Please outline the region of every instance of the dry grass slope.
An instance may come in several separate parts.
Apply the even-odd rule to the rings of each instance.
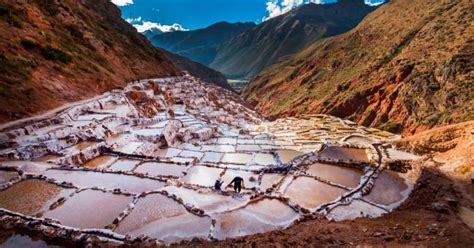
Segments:
[[[131,26],[122,19],[119,9],[107,0],[62,1],[52,0],[0,0],[0,7],[0,122],[21,118],[55,107],[68,102],[86,98],[113,88],[123,86],[126,80],[156,76],[175,75],[181,73],[159,50],[152,47],[150,43]]]
[[[412,133],[424,130],[432,127],[474,119],[474,43],[472,35],[474,31],[474,2],[466,0],[456,1],[414,0],[393,0],[370,14],[354,29],[347,33],[320,41],[287,60],[269,67],[252,81],[244,91],[244,97],[256,105],[259,110],[272,116],[292,116],[304,113],[326,113],[351,119],[363,125],[378,127],[397,132]]]

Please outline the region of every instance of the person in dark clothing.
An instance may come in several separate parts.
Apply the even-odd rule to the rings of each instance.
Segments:
[[[238,176],[237,176],[228,184],[226,188],[230,187],[233,184],[234,191],[238,193],[240,193],[243,187],[245,187],[244,184],[244,179]]]
[[[215,184],[214,185],[215,190],[221,190],[221,185],[222,187],[223,182],[219,180],[216,180]]]

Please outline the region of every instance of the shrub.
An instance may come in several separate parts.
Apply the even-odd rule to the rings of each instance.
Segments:
[[[59,9],[55,1],[56,0],[36,0],[36,2],[38,6],[43,12],[44,13],[50,16],[55,16],[59,13]]]
[[[12,7],[12,6],[4,4],[0,4],[0,20],[2,20],[13,26],[18,28],[22,28],[23,24],[22,25],[21,15],[20,17],[21,12]]]
[[[394,122],[389,121],[379,126],[378,129],[389,132],[393,133],[397,133],[399,132],[401,128],[399,124]]]
[[[27,38],[22,38],[20,42],[23,47],[27,49],[32,49],[41,48],[41,46],[36,43],[36,42],[32,40]]]
[[[70,63],[72,59],[71,56],[61,50],[54,48],[49,45],[46,46],[41,48],[41,53],[45,59],[53,61],[59,61],[66,64]]]

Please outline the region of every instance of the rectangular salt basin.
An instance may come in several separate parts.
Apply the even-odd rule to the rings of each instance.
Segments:
[[[334,165],[325,164],[317,163],[310,166],[307,171],[307,174],[326,180],[330,182],[342,185],[350,188],[354,188],[358,186],[360,182],[361,178],[363,174],[362,171],[352,168]]]
[[[85,150],[99,143],[95,142],[87,141],[83,141],[73,146],[61,151],[62,154],[68,155],[77,153]]]
[[[366,151],[363,149],[351,148],[332,146],[330,146],[323,150],[319,155],[324,158],[337,159],[348,161],[357,161],[367,163],[369,162]]]
[[[116,228],[115,232],[123,234],[128,234],[134,237],[144,235],[161,240],[168,244],[172,242],[176,242],[184,240],[190,240],[194,238],[207,238],[211,227],[211,219],[207,217],[199,217],[190,213],[180,204],[172,199],[160,194],[151,194],[139,199],[135,207],[132,211]]]
[[[165,148],[167,149],[162,149],[158,150],[152,154],[156,157],[166,158],[170,158],[178,156],[178,154],[183,150],[172,148]]]
[[[128,143],[118,150],[119,152],[127,154],[132,154],[136,152],[144,143],[142,142],[130,142]]]
[[[223,164],[224,163],[241,164],[247,164],[251,162],[252,160],[252,155],[243,153],[225,153],[222,159]]]
[[[187,175],[182,178],[181,181],[185,183],[199,185],[207,187],[213,187],[215,183],[216,180],[220,178],[220,175],[225,171],[221,169],[202,166],[194,166],[187,171]]]
[[[154,129],[148,128],[150,129],[142,129],[134,130],[131,132],[139,136],[147,137],[151,136],[154,137],[159,138],[159,137],[162,133],[163,129]]]
[[[153,176],[168,176],[181,177],[185,171],[187,167],[178,165],[166,163],[146,162],[139,166],[135,169],[135,172],[139,173],[146,174]]]
[[[33,179],[20,182],[0,192],[0,207],[27,215],[33,215],[49,208],[50,205],[60,198],[68,195],[73,192],[73,190],[65,189],[54,184],[48,183],[45,181]]]
[[[376,179],[374,186],[371,191],[368,195],[364,196],[364,199],[370,201],[370,202],[387,206],[393,206],[395,207],[403,200],[408,197],[411,187],[405,179],[398,173],[390,171],[384,170]]]
[[[308,209],[313,209],[319,207],[319,206],[333,201],[340,197],[346,190],[336,187],[330,185],[316,180],[311,178],[303,177],[297,178],[289,185],[284,194],[292,200],[301,206]]]
[[[185,204],[190,204],[203,210],[208,214],[212,214],[226,211],[238,208],[247,204],[250,199],[248,195],[243,195],[242,199],[237,200],[233,197],[225,195],[215,191],[207,189],[200,189],[192,190],[190,189],[172,186],[163,188],[163,191],[173,194],[177,196],[183,200]]]
[[[45,218],[50,218],[59,220],[64,225],[80,228],[103,228],[112,223],[115,218],[124,210],[125,210],[128,204],[132,202],[133,198],[132,196],[117,195],[96,190],[84,190],[67,199],[64,204],[55,209],[43,213]]]
[[[263,165],[267,166],[270,165],[274,165],[278,164],[275,158],[272,154],[259,153],[255,153],[254,156],[254,162],[259,165]]]
[[[237,138],[218,138],[218,144],[231,145],[236,145],[237,143]]]
[[[94,172],[76,171],[54,170],[48,170],[44,175],[49,178],[53,178],[57,180],[69,182],[78,187],[84,188],[94,186],[111,190],[119,188],[132,193],[141,193],[143,192],[161,189],[164,185],[164,183],[156,180],[141,178],[134,176],[122,175],[107,173]]]
[[[87,115],[81,115],[76,118],[77,121],[83,121],[96,120],[100,121],[113,115],[105,114],[89,114]]]
[[[217,239],[221,240],[229,238],[259,233],[267,232],[280,229],[289,226],[299,215],[291,208],[277,200],[273,199],[265,199],[234,211],[222,213],[215,216],[216,220],[216,228],[214,231],[214,235]]]
[[[118,157],[113,156],[109,156],[103,155],[105,156],[100,156],[93,159],[85,163],[83,166],[87,167],[96,168],[105,168],[117,161]]]
[[[119,159],[119,160],[112,164],[109,169],[111,170],[118,171],[131,171],[142,161],[137,160],[123,159]]]
[[[239,151],[260,151],[261,149],[259,145],[237,145],[236,150]]]
[[[283,175],[281,174],[271,173],[273,174],[264,174],[262,177],[261,183],[259,187],[260,191],[266,192],[265,191],[273,186],[273,185],[278,183],[283,177]]]
[[[277,153],[281,162],[285,164],[289,163],[290,162],[297,157],[303,155],[304,153],[295,150],[291,150],[287,149],[288,150],[283,149],[285,150],[279,150]]]
[[[191,158],[201,159],[202,158],[204,154],[202,152],[198,152],[194,151],[185,150],[180,153],[179,154],[180,157]]]
[[[219,152],[235,152],[235,150],[236,150],[234,145],[203,145],[202,147],[202,151]]]
[[[205,152],[204,155],[204,156],[201,161],[203,162],[212,163],[219,163],[224,154],[222,153],[209,152]]]
[[[337,221],[348,220],[352,220],[361,217],[368,217],[373,218],[381,216],[383,214],[387,213],[386,211],[380,208],[374,206],[362,201],[358,200],[354,200],[348,205],[341,205],[331,210],[327,216],[329,219],[333,219]]]

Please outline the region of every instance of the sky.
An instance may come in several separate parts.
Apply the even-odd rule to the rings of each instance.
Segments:
[[[164,32],[180,30],[192,30],[206,27],[220,21],[235,22],[253,22],[258,23],[271,18],[285,13],[298,6],[311,2],[321,4],[334,2],[337,0],[110,0],[114,3],[121,9],[123,18],[130,22],[141,32],[154,28],[159,29]],[[379,4],[384,0],[364,0],[369,4]]]

